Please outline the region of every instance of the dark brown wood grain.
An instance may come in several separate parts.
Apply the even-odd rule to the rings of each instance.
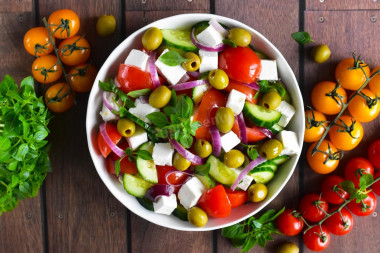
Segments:
[[[0,12],[10,12],[14,13],[19,12],[31,12],[33,9],[33,0],[10,0],[12,1],[6,0],[0,0]],[[32,23],[30,24],[33,24],[33,21],[31,21]]]
[[[210,8],[210,0],[178,0],[174,1],[168,0],[126,0],[125,3],[126,10],[131,11],[137,11],[141,10],[148,11],[154,11],[159,10],[164,11],[183,10],[187,10],[191,12],[193,10],[205,10]]]
[[[377,0],[306,0],[306,10],[369,10],[380,9],[380,2]]]

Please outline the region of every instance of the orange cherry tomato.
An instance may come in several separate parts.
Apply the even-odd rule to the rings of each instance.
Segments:
[[[369,89],[373,92],[379,97],[380,97],[380,73],[373,77],[369,83]],[[372,70],[371,75],[377,71],[379,71],[380,70],[380,66]]]
[[[310,167],[316,172],[320,174],[327,174],[335,170],[339,164],[339,160],[335,159],[329,159],[327,154],[330,154],[331,158],[334,154],[338,156],[336,147],[331,142],[327,140],[323,140],[318,148],[318,150],[322,152],[317,152],[313,155],[312,156],[312,151],[316,145],[317,143],[318,142],[313,143],[309,148],[307,151],[307,160]]]
[[[73,66],[81,64],[87,61],[90,56],[91,51],[90,46],[87,40],[84,38],[80,36],[73,36],[73,37],[63,40],[59,46],[59,53],[61,61],[65,64],[71,66]]]
[[[77,92],[86,92],[90,91],[95,80],[97,73],[97,69],[91,64],[86,64],[86,63],[77,66],[71,69],[68,74],[70,84],[73,90]]]
[[[361,141],[363,137],[364,133],[363,127],[362,127],[361,123],[357,121],[353,118],[347,115],[343,115],[335,122],[339,125],[333,125],[329,132],[329,136],[331,141],[338,149],[346,151],[354,149]]]
[[[370,75],[370,71],[369,67],[365,63],[360,60],[352,58],[346,58],[341,61],[336,68],[335,73],[335,78],[341,85],[344,89],[353,90],[357,90],[363,85],[366,80],[366,74],[368,78]],[[359,66],[363,67],[364,73]]]
[[[74,11],[67,9],[63,9],[55,11],[49,16],[48,20],[49,28],[54,37],[60,39],[65,39],[73,36],[76,35],[79,30],[80,26],[80,21],[78,16]]]
[[[45,96],[45,102],[50,110],[56,113],[61,113],[66,111],[72,107],[74,103],[74,100],[72,94],[70,94],[68,86],[66,83],[58,83],[53,85],[46,91]]]
[[[58,63],[57,57],[52,55],[46,55],[36,58],[32,65],[32,74],[35,79],[36,80],[40,83],[51,83],[56,81],[60,78],[62,74],[62,70],[59,64]]]
[[[305,121],[306,127],[305,125],[304,141],[307,142],[314,142],[320,139],[325,131],[325,127],[327,127],[327,123],[320,123],[322,122],[326,122],[327,119],[326,119],[325,115],[320,112],[316,110],[306,110],[305,113]]]
[[[46,28],[44,27],[35,27],[30,29],[25,33],[23,42],[25,48],[28,53],[32,55],[37,57],[38,56],[46,55],[50,54],[53,50],[53,46],[50,42],[48,33]],[[55,40],[53,37],[53,41],[55,44]]]
[[[312,90],[311,99],[313,107],[322,113],[329,115],[333,115],[339,113],[342,108],[342,102],[346,104],[347,96],[345,91],[342,87],[336,88],[336,83],[328,81],[324,81],[317,84]]]
[[[373,120],[379,115],[380,109],[379,101],[378,100],[376,104],[369,106],[364,98],[358,95],[352,99],[352,100],[348,106],[348,109],[350,113],[357,121],[362,122],[368,122]],[[371,90],[367,89],[362,89],[361,92],[372,99],[375,99],[375,95]]]

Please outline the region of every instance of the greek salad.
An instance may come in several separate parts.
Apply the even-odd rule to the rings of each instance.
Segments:
[[[266,184],[275,176],[278,166],[300,152],[296,133],[285,129],[295,112],[287,89],[278,76],[276,60],[269,59],[251,45],[251,34],[243,28],[230,28],[213,20],[199,22],[187,30],[160,29],[152,26],[143,35],[141,49],[131,49],[124,63],[120,64],[117,76],[98,82],[103,92],[103,104],[100,114],[104,122],[100,125],[97,140],[100,152],[106,160],[107,170],[118,177],[127,193],[136,197],[141,205],[156,213],[175,216],[198,227],[204,226],[210,218],[228,217],[231,209],[247,203],[263,201],[267,194]]]

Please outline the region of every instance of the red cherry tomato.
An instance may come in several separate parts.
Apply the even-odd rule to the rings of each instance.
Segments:
[[[120,140],[122,136],[120,135],[115,124],[107,123],[106,124],[106,131],[111,140],[114,144],[117,144]],[[101,153],[105,158],[111,153],[111,149],[106,142],[100,132],[99,131],[97,138],[98,146]]]
[[[330,175],[324,179],[322,183],[321,188],[322,195],[326,201],[332,204],[340,204],[344,202],[344,199],[348,199],[349,195],[349,194],[340,187],[339,184],[345,180],[341,177],[336,175]]]
[[[371,163],[367,159],[360,157],[355,157],[348,161],[345,167],[344,173],[344,177],[348,180],[352,181],[354,183],[355,187],[359,187],[359,182],[361,175],[365,174],[369,174],[374,175],[374,169]]]
[[[321,227],[317,226],[315,226],[310,229],[303,235],[303,239],[304,243],[310,250],[317,251],[321,251],[327,248],[329,244],[331,239],[330,234],[327,229],[324,225],[321,225]]]
[[[154,89],[154,86],[151,77],[149,73],[140,69],[136,67],[124,64],[120,64],[117,79],[121,86],[121,89],[126,93],[130,92],[131,91],[149,88],[150,89]]]
[[[367,216],[371,214],[376,208],[377,204],[377,200],[376,197],[373,192],[369,192],[367,195],[367,198],[358,203],[356,203],[356,199],[347,204],[348,207],[350,211],[354,214],[358,216]]]
[[[246,203],[247,201],[247,193],[246,191],[242,191],[236,190],[234,191],[229,188],[225,187],[225,189],[226,193],[231,205],[231,208],[234,208],[242,205]]]
[[[130,162],[127,156],[120,161],[120,174],[134,174],[138,173],[137,166],[136,168],[136,164],[134,161]],[[107,158],[106,160],[107,164],[107,171],[112,174],[116,174],[114,165],[117,160],[120,159],[114,152],[111,152]],[[128,146],[128,143],[126,142],[122,142],[118,145],[121,149],[125,150]]]
[[[352,228],[354,223],[353,217],[351,213],[345,208],[344,208],[340,211],[341,215],[338,212],[334,214],[325,221],[325,227],[326,225],[328,231],[336,235],[344,235],[351,231]],[[335,208],[330,211],[333,212],[337,210],[337,208]]]
[[[380,181],[378,181],[371,186],[373,191],[379,196],[380,196]],[[376,179],[380,177],[380,171],[376,171],[374,178]]]
[[[218,63],[218,67],[226,72],[231,79],[245,83],[251,83],[255,81],[259,76],[261,72],[261,61],[254,51],[247,47],[238,47],[234,48],[229,46],[226,50],[219,54]]]
[[[325,212],[329,211],[328,210],[328,204],[323,197],[322,197],[317,194],[308,194],[303,197],[300,203],[300,212],[305,219],[309,221],[316,222],[320,221],[321,220],[325,217]]]
[[[233,80],[230,80],[228,86],[223,90],[229,92],[234,89],[245,94],[246,96],[246,101],[256,104],[257,104],[257,100],[255,97],[257,91],[247,86],[240,84]]]
[[[380,169],[380,139],[378,139],[371,143],[371,144],[368,151],[368,155],[369,159],[374,166],[375,167],[379,169]]]
[[[286,209],[277,219],[277,226],[280,232],[288,236],[293,236],[299,234],[302,230],[304,226],[304,221],[300,218],[300,214],[294,211],[296,210],[293,209]]]
[[[221,218],[229,216],[231,212],[231,204],[229,200],[226,192],[223,186],[221,185],[217,185],[217,186],[208,190],[204,193],[203,193],[198,202],[199,207],[205,211],[207,215],[217,218]]]
[[[188,177],[189,176],[185,174],[178,170],[172,166],[162,166],[156,165],[158,181],[159,184],[168,184],[175,185],[174,189],[174,193],[177,193],[181,187]],[[168,177],[166,178],[166,177],[168,173],[170,173]]]

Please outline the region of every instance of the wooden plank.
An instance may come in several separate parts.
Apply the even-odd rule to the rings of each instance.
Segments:
[[[334,81],[334,71],[338,62],[344,58],[350,57],[353,51],[362,58],[369,65],[371,69],[380,64],[380,42],[373,39],[373,34],[376,34],[380,27],[379,21],[373,22],[372,17],[380,15],[380,11],[305,11],[305,29],[317,43],[323,43],[328,45],[332,53],[331,57],[325,64],[316,64],[310,60],[310,50],[313,45],[309,45],[305,47],[305,61],[304,68],[305,78],[304,83],[305,90],[304,94],[305,104],[310,104],[310,96],[312,87],[319,82],[325,80]],[[378,252],[378,238],[375,238],[376,231],[380,224],[380,220],[374,215],[366,217],[354,217],[354,228],[348,235],[339,237],[333,235],[329,248],[323,252]],[[349,159],[355,156],[362,156],[367,157],[368,144],[375,139],[380,138],[380,132],[377,130],[380,123],[380,117],[369,123],[363,123],[364,131],[365,135],[363,140],[355,150],[350,152],[345,152],[344,157],[334,174],[343,175],[344,166]],[[320,183],[326,176],[319,175],[315,173],[308,167],[307,162],[303,158],[301,165],[305,172],[304,189],[305,193],[315,192],[319,192]],[[310,146],[305,144],[304,150]],[[303,252],[312,252],[307,249]],[[379,207],[375,210],[379,212]]]
[[[77,99],[78,104],[67,113],[55,116],[50,126],[52,147],[51,156],[53,172],[48,178],[46,184],[46,201],[48,226],[48,251],[53,252],[127,252],[127,235],[126,230],[127,224],[125,208],[112,196],[100,179],[94,167],[88,152],[85,130],[85,119],[88,94],[78,94]],[[92,62],[99,67],[113,48],[117,45],[120,37],[120,26],[121,22],[120,1],[83,1],[81,5],[76,1],[56,1],[54,9],[68,8],[77,12],[80,18],[81,24],[80,34],[85,34],[92,47]],[[117,30],[113,36],[100,40],[95,34],[96,18],[102,14],[113,14],[117,21]],[[43,1],[39,0],[39,8],[41,17],[48,17],[52,11],[51,1]]]
[[[306,10],[376,10],[380,9],[380,1],[376,0],[343,0],[345,1],[339,0],[306,0]]]
[[[13,1],[5,0],[0,0],[0,12],[28,12],[32,11],[33,7],[33,0],[11,0]]]
[[[290,34],[298,30],[299,24],[298,18],[299,6],[299,1],[282,1],[280,5],[276,0],[264,1],[251,1],[247,0],[241,1],[226,1],[216,0],[215,7],[216,14],[229,17],[240,21],[250,26],[260,32],[276,46],[282,53],[287,60],[297,77],[299,64],[298,57],[298,45],[292,39]],[[279,210],[284,206],[296,208],[298,203],[299,187],[299,172],[297,167],[295,172],[287,184],[282,191],[266,209],[273,208]],[[269,242],[265,248],[263,249],[258,246],[254,248],[253,252],[274,252],[277,246],[287,240],[298,244],[298,237],[287,238],[276,236],[274,242]],[[233,247],[231,243],[220,235],[220,231],[218,231],[217,248],[219,253],[228,252],[240,252],[240,250]]]
[[[210,1],[206,0],[175,0],[177,1],[167,0],[129,0],[125,1],[126,11],[135,11],[144,10],[148,11],[159,10],[166,10],[170,11],[179,10],[204,10],[210,8]]]

